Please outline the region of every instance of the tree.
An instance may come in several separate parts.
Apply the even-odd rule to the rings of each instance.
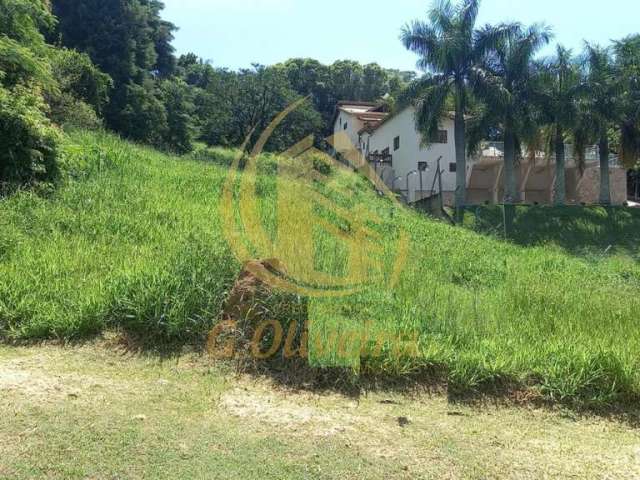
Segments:
[[[55,19],[48,7],[48,3],[41,0],[0,0],[0,34],[7,37],[39,54],[43,54],[46,49],[43,33],[51,30],[55,23]]]
[[[238,83],[235,92],[237,96],[233,100],[232,131],[236,136],[230,135],[235,145],[239,145],[254,127],[258,134],[264,130],[275,116],[299,98],[298,94],[292,90],[284,69],[278,66],[274,67],[266,67],[255,64],[253,69],[241,70],[237,76]],[[287,117],[270,138],[265,148],[271,151],[284,150],[307,135],[317,133],[321,130],[322,122],[321,118],[310,103],[306,103]]]
[[[338,61],[330,66],[325,66],[316,60],[296,58],[286,61],[283,66],[293,90],[303,96],[311,96],[315,108],[323,117],[325,134],[331,133],[333,127],[331,123],[338,100],[350,100],[393,104],[393,99],[397,98],[401,92],[412,78],[413,72],[403,72],[385,69],[375,63],[363,65],[355,61],[347,60]],[[382,98],[387,98],[383,103]]]
[[[46,116],[47,108],[42,91],[55,88],[55,81],[51,73],[51,67],[47,54],[48,50],[41,31],[52,27],[54,20],[44,2],[28,0],[0,0],[0,76],[0,184],[9,183],[29,183],[34,181],[49,180],[55,176],[57,171],[56,157],[59,135]]]
[[[283,64],[270,67],[255,65],[250,69],[245,69],[235,72],[222,69],[212,69],[206,88],[196,91],[196,109],[201,139],[211,145],[239,146],[254,129],[254,137],[264,131],[273,118],[291,104],[300,98],[289,82],[287,69]],[[322,132],[322,117],[315,109],[312,102],[305,102],[302,106],[291,113],[273,133],[265,147],[266,151],[275,151],[284,150],[309,134],[318,134]]]
[[[539,65],[539,71],[536,94],[536,102],[542,112],[545,123],[550,129],[549,150],[555,154],[556,165],[554,191],[554,204],[564,206],[566,197],[566,185],[565,174],[566,162],[565,141],[567,136],[576,129],[577,125],[579,96],[584,93],[584,87],[581,79],[579,66],[573,60],[571,51],[559,45],[555,57],[550,60]]]
[[[405,47],[420,56],[417,66],[428,74],[414,83],[407,94],[413,96],[417,111],[416,122],[419,129],[425,134],[423,138],[429,138],[437,131],[439,121],[448,111],[447,99],[452,96],[454,100],[454,129],[457,171],[455,201],[459,220],[466,201],[466,153],[465,116],[469,102],[469,88],[470,78],[474,70],[493,46],[509,32],[507,28],[486,28],[482,30],[475,29],[480,0],[464,0],[455,7],[449,0],[437,2],[428,14],[429,22],[417,21],[403,27],[401,39]]]
[[[520,154],[522,144],[534,136],[537,128],[535,111],[532,107],[533,93],[533,73],[532,60],[539,49],[550,41],[551,37],[550,29],[542,25],[534,25],[526,29],[517,23],[509,27],[511,34],[497,42],[494,51],[490,52],[481,68],[472,73],[473,87],[479,97],[484,101],[486,108],[481,108],[481,114],[473,123],[469,133],[469,145],[473,148],[483,139],[489,128],[496,128],[501,132],[504,143],[505,203],[519,202],[519,190],[517,186],[515,170],[517,158]]]
[[[152,36],[155,46],[156,60],[151,69],[154,74],[161,78],[167,79],[176,73],[177,61],[175,54],[175,48],[171,45],[174,38],[173,33],[179,29],[172,23],[161,18],[161,12],[165,7],[163,2],[156,0],[149,0],[147,4],[149,9],[149,27],[152,32]]]
[[[112,121],[113,127],[116,131],[126,133],[127,137],[133,140],[159,147],[167,146],[165,135],[168,130],[168,122],[166,109],[156,92],[155,82],[149,81],[142,86],[132,82],[113,92],[115,97],[112,101],[124,107]]]
[[[614,43],[614,50],[616,58],[615,65],[616,76],[618,79],[621,96],[620,104],[622,108],[620,122],[620,157],[623,163],[629,168],[637,168],[637,163],[640,159],[640,35],[634,35]]]
[[[324,133],[329,134],[332,127],[331,122],[337,102],[337,96],[332,90],[331,69],[316,60],[307,58],[294,58],[286,61],[283,66],[292,89],[302,96],[310,96],[314,105],[316,110],[322,115],[325,127]]]
[[[189,142],[182,142],[178,145],[168,145],[162,133],[166,131],[169,114],[162,100],[162,90],[156,83],[158,79],[168,79],[175,73],[176,63],[171,42],[176,27],[160,18],[160,13],[164,6],[159,0],[84,0],[80,2],[73,0],[52,0],[53,9],[59,20],[57,35],[62,44],[88,54],[96,65],[113,78],[114,88],[104,112],[107,125],[128,138],[181,151]]]
[[[87,53],[100,69],[111,76],[117,89],[125,88],[128,83],[133,82],[140,85],[148,78],[158,59],[155,42],[157,35],[150,26],[155,22],[152,9],[146,1],[136,0],[84,0],[80,2],[76,0],[53,0],[52,4],[54,13],[58,19],[57,34],[62,45]]]
[[[167,130],[164,136],[164,140],[166,144],[166,148],[180,154],[187,153],[193,150],[193,125],[192,116],[195,109],[192,98],[192,92],[188,87],[186,83],[179,79],[170,79],[159,82],[160,97],[164,103],[167,115]]]
[[[375,101],[390,93],[389,90],[389,72],[376,63],[371,63],[363,66],[363,76],[362,80],[363,84],[361,94],[363,99],[370,101]]]
[[[607,205],[611,203],[609,166],[610,148],[609,131],[618,125],[621,117],[621,100],[619,84],[616,75],[612,57],[609,49],[587,44],[585,48],[585,95],[579,99],[578,118],[574,137],[575,143],[575,149],[579,162],[583,164],[585,153],[585,148],[593,143],[597,143],[599,147],[600,173],[600,192],[599,199],[601,204]]]
[[[336,101],[345,100],[365,101],[367,98],[363,96],[363,77],[364,71],[362,65],[356,61],[348,60],[340,60],[335,62],[329,67],[330,71],[330,89]]]
[[[51,109],[51,118],[59,124],[70,124],[81,127],[101,126],[100,118],[109,100],[109,93],[112,87],[113,83],[110,77],[102,72],[94,65],[86,54],[64,48],[51,48],[49,54],[53,75],[57,82],[56,88],[50,90],[46,96]]]

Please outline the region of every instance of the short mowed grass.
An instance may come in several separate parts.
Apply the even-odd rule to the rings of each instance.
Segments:
[[[407,337],[418,334],[418,355],[406,353],[385,345],[381,355],[368,356],[368,344],[359,347],[365,354],[343,362],[367,375],[410,376],[427,370],[441,372],[451,391],[460,394],[496,388],[525,389],[545,399],[601,405],[640,400],[640,327],[640,265],[626,236],[624,248],[616,249],[616,234],[607,237],[613,248],[601,249],[598,240],[588,245],[582,232],[574,238],[586,246],[571,245],[571,222],[562,222],[532,243],[508,241],[442,223],[379,197],[362,177],[338,169],[329,175],[352,191],[352,204],[364,204],[382,219],[379,231],[385,257],[396,247],[400,228],[410,239],[404,267],[396,285],[374,285],[348,297],[303,299],[292,296],[282,298],[309,302],[309,316],[319,332],[333,324],[346,331],[369,323],[382,331]],[[214,151],[191,158],[172,157],[101,134],[77,132],[70,135],[65,148],[65,181],[47,196],[24,191],[0,201],[0,333],[6,341],[83,338],[115,327],[134,333],[151,343],[204,343],[205,334],[220,317],[221,307],[241,267],[224,237],[220,215],[221,192],[234,152]],[[258,183],[259,210],[266,225],[277,219],[275,183],[266,179]],[[320,234],[318,267],[339,273],[342,249],[327,235]],[[625,234],[638,237],[638,216],[625,210]],[[311,363],[327,367],[345,360],[316,354]],[[286,317],[288,309],[279,307],[279,315]],[[301,219],[288,219],[292,227]]]

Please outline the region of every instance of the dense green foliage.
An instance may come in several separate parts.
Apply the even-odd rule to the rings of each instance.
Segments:
[[[615,75],[620,85],[620,107],[622,111],[622,117],[619,127],[620,134],[619,149],[621,157],[627,166],[639,168],[640,164],[640,35],[633,35],[614,43],[614,49],[616,61],[615,68]]]
[[[194,140],[204,141],[210,145],[239,146],[254,127],[259,131],[278,113],[301,96],[310,96],[310,101],[293,114],[274,134],[266,148],[272,150],[286,148],[310,133],[318,136],[329,133],[329,124],[338,100],[345,99],[376,101],[389,94],[388,102],[397,95],[413,74],[386,70],[376,64],[364,65],[351,61],[339,61],[328,67],[310,59],[292,59],[281,65],[267,67],[259,66],[234,72],[214,67],[191,54],[176,58],[171,43],[175,26],[161,19],[162,2],[155,0],[88,0],[80,2],[69,0],[53,0],[53,11],[58,19],[56,31],[48,37],[52,41],[87,54],[98,67],[112,78],[114,87],[104,111],[107,126],[126,137],[179,153],[192,151]],[[69,102],[61,102],[63,110]]]
[[[56,175],[56,162],[57,133],[46,116],[47,109],[43,96],[43,90],[55,88],[50,65],[47,58],[47,49],[41,30],[49,28],[53,25],[54,20],[43,3],[26,0],[0,0],[0,185],[7,183],[25,183],[37,180],[48,180]]]
[[[300,97],[291,87],[285,73],[281,68],[256,66],[252,69],[233,72],[213,69],[208,65],[197,62],[187,63],[188,59],[182,58],[179,63],[185,74],[185,78],[192,83],[197,90],[197,116],[199,120],[200,138],[210,145],[235,146],[241,145],[254,128],[256,135],[264,131],[272,119]],[[273,134],[266,148],[270,150],[285,149],[308,135],[319,133],[322,129],[322,120],[310,101],[304,103],[302,107],[293,112]],[[193,72],[202,67],[206,70],[201,76],[195,76]]]
[[[431,367],[443,368],[452,390],[465,391],[508,383],[533,389],[548,398],[605,403],[639,396],[637,311],[640,273],[632,241],[640,229],[640,218],[630,209],[618,212],[614,223],[607,221],[604,211],[540,212],[549,228],[537,229],[540,219],[528,223],[535,228],[521,238],[536,238],[535,245],[525,248],[434,221],[380,199],[362,177],[336,170],[328,175],[353,193],[352,203],[365,205],[384,219],[407,230],[411,240],[407,261],[395,288],[373,287],[347,299],[309,299],[310,318],[318,328],[337,322],[343,334],[372,320],[381,330],[401,334],[419,333],[420,355],[416,358],[397,356],[390,348],[380,358],[356,358],[362,372],[404,374]],[[0,207],[0,329],[5,339],[76,338],[114,327],[140,334],[150,342],[201,340],[219,316],[221,305],[240,268],[221,232],[219,200],[232,151],[216,151],[214,163],[175,158],[141,147],[135,147],[108,135],[77,133],[64,148],[64,164],[70,180],[48,199],[24,192],[3,200]],[[277,207],[275,183],[264,179],[260,196],[261,212],[267,225]],[[324,266],[341,269],[339,256],[324,254],[320,260]],[[382,229],[384,244],[395,245],[394,229]],[[614,246],[606,250],[585,240],[607,238]],[[316,353],[315,362],[334,364],[341,360]],[[579,241],[585,244],[585,251],[574,248]],[[563,228],[571,225],[575,236]]]
[[[54,0],[53,11],[58,19],[56,34],[52,38],[65,46],[87,53],[98,67],[112,78],[114,88],[104,112],[108,126],[129,138],[178,151],[187,151],[191,149],[191,130],[184,125],[185,117],[190,115],[189,107],[179,84],[172,87],[167,85],[174,72],[176,63],[171,43],[175,27],[159,17],[164,4],[156,0],[89,0],[81,2],[66,0]],[[159,84],[158,78],[168,78]]]
[[[47,95],[51,110],[51,117],[57,124],[89,128],[96,128],[102,125],[100,118],[109,99],[109,95],[112,84],[111,78],[96,67],[87,55],[76,51],[63,48],[51,48],[49,54],[51,62],[53,76],[58,82],[57,88],[50,91]]]
[[[313,59],[292,59],[274,66],[255,65],[250,69],[242,69],[236,72],[214,67],[190,53],[178,59],[178,72],[187,84],[193,87],[197,101],[195,119],[199,139],[211,145],[239,146],[254,126],[259,133],[279,113],[299,97],[308,97],[309,101],[293,113],[274,134],[266,148],[270,150],[278,150],[290,146],[308,134],[328,135],[332,128],[331,122],[338,100],[383,101],[393,101],[413,74],[387,70],[376,64],[363,65],[352,61],[338,61],[328,67]]]
[[[107,101],[111,80],[94,66],[88,56],[70,50],[53,48],[45,43],[44,33],[52,31],[56,21],[45,2],[24,0],[1,0],[0,8],[0,92],[0,183],[13,185],[53,180],[57,172],[57,146],[60,133],[52,123],[61,124],[71,123],[87,127],[100,126],[99,116]]]

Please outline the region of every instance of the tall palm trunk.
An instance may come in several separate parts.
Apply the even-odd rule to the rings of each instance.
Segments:
[[[463,97],[463,86],[458,86],[457,90],[455,115],[454,124],[455,149],[456,161],[456,190],[455,195],[456,215],[458,222],[462,221],[464,213],[464,207],[466,203],[466,140]]]
[[[504,201],[506,204],[517,203],[519,200],[519,194],[517,186],[515,167],[516,153],[516,146],[515,137],[512,129],[506,125],[504,133],[504,161],[505,183],[505,194]]]
[[[610,183],[609,162],[609,157],[610,151],[608,138],[606,132],[601,135],[599,146],[600,170],[600,203],[604,205],[611,205]]]
[[[566,200],[565,164],[565,149],[563,132],[561,127],[557,125],[555,142],[556,164],[556,172],[554,201],[555,205],[564,205]]]

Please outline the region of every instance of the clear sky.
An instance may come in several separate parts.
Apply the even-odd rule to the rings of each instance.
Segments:
[[[415,56],[405,50],[398,39],[401,27],[408,21],[417,18],[424,18],[431,2],[427,0],[166,0],[164,17],[179,26],[174,45],[179,53],[193,52],[221,67],[237,68],[250,66],[253,62],[268,65],[294,57],[313,57],[327,64],[339,59],[353,59],[364,63],[376,62],[385,67],[412,71],[415,67]],[[604,44],[632,33],[640,33],[640,0],[483,0],[481,7],[479,24],[516,20],[523,23],[544,22],[553,27],[557,41],[573,49],[580,49],[584,40]]]

